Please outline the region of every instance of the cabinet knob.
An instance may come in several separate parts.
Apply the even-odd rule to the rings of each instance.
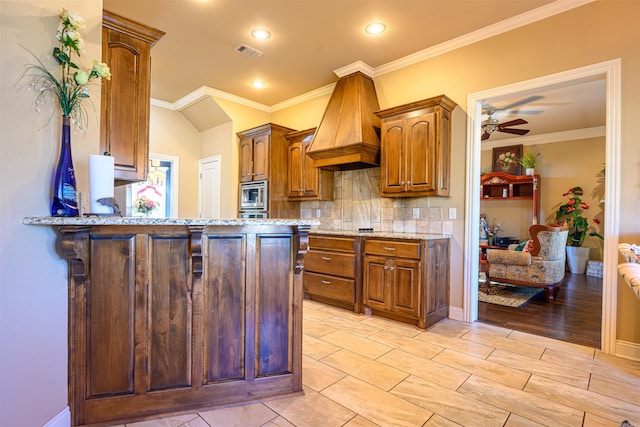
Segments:
[[[331,284],[331,282],[326,280],[322,280],[322,283],[325,284]]]
[[[411,185],[411,181],[407,181],[407,185]]]
[[[385,270],[389,269],[387,268],[389,267],[385,265],[383,268]]]
[[[324,257],[323,255],[322,260],[326,261],[330,261],[331,259],[331,257]]]
[[[405,185],[405,182],[403,181],[400,182],[401,185]]]
[[[395,268],[394,267],[390,267],[390,269],[392,272]]]

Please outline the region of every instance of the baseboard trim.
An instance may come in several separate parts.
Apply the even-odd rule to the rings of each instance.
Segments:
[[[636,361],[640,361],[640,344],[638,343],[629,342],[620,340],[616,340],[616,356],[627,359]]]
[[[465,321],[464,318],[464,311],[462,308],[458,307],[454,307],[450,306],[449,309],[449,319],[461,321]]]
[[[70,427],[71,423],[70,408],[67,406],[50,420],[42,427]]]

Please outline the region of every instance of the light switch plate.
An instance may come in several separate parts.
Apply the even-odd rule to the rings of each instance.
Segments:
[[[449,219],[454,220],[452,219],[456,219],[457,216],[457,212],[456,208],[449,208]]]
[[[420,217],[420,212],[419,208],[413,208],[413,219],[419,219]]]
[[[316,218],[320,218],[321,216],[321,211],[320,209],[316,209]]]

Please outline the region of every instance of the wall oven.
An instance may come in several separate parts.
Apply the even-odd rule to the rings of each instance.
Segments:
[[[262,181],[255,181],[243,183],[240,184],[240,211],[263,211],[266,213],[268,209],[267,202],[268,204],[268,182],[264,180]]]

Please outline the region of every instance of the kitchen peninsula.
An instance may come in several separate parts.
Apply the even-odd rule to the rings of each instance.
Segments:
[[[69,396],[73,425],[124,422],[160,414],[235,403],[301,392],[302,278],[303,257],[307,249],[308,231],[313,222],[308,220],[231,219],[227,220],[103,217],[32,217],[24,219],[23,224],[51,226],[57,230],[59,252],[69,263]]]

